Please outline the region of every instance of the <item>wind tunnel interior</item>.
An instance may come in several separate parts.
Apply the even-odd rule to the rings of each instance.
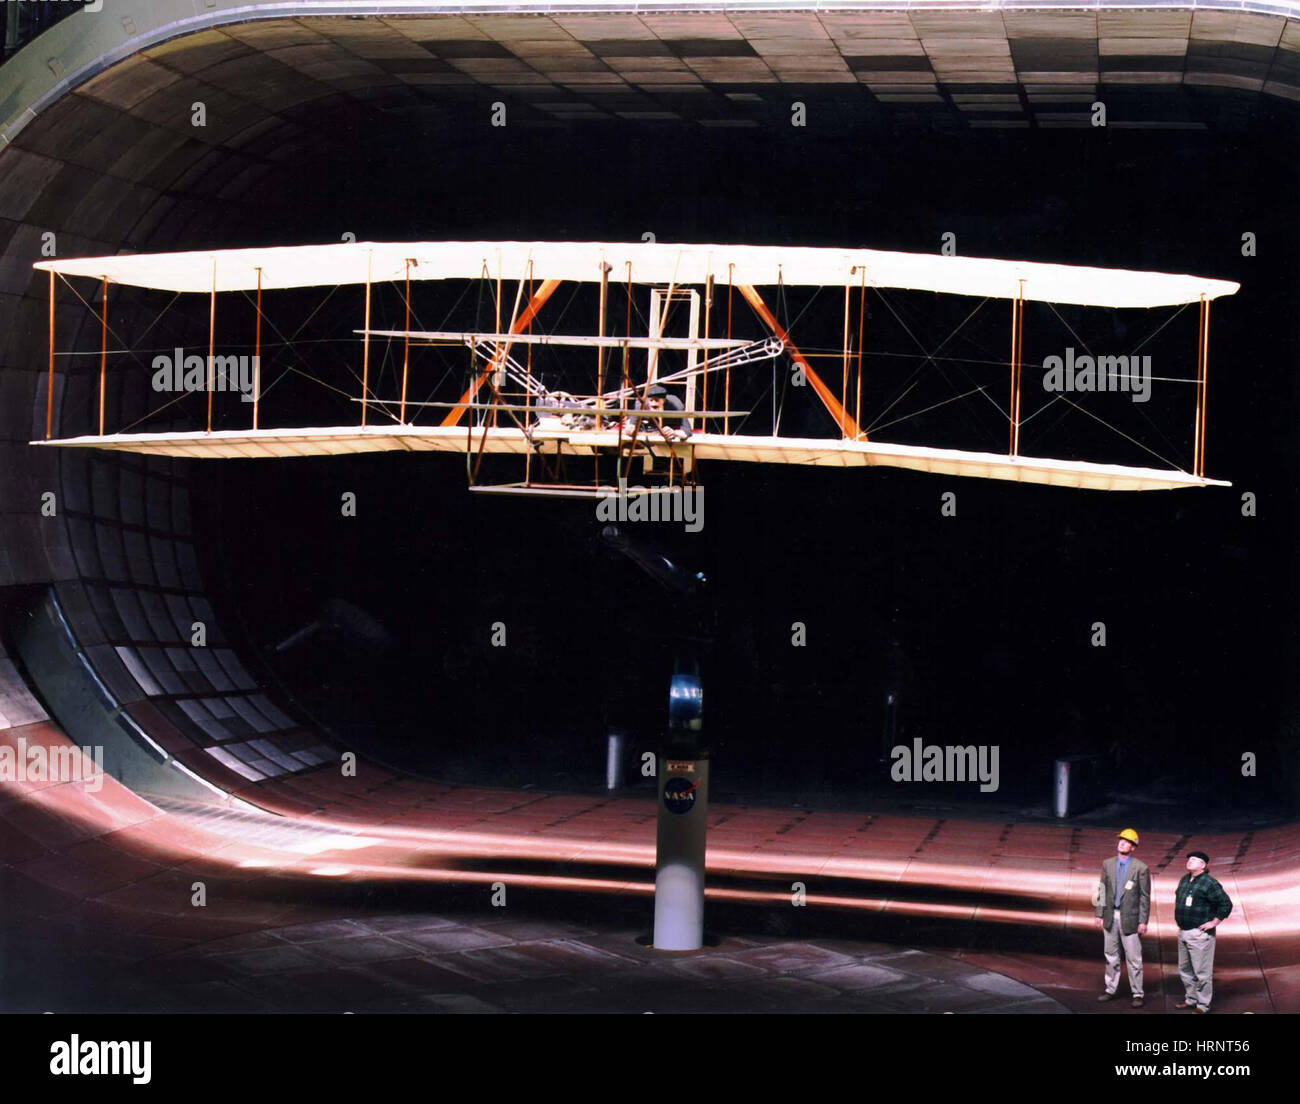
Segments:
[[[563,790],[598,786],[608,726],[630,731],[629,763],[658,744],[677,639],[687,630],[709,637],[705,723],[719,799],[853,805],[901,793],[888,776],[892,743],[998,744],[1002,788],[928,787],[970,808],[1047,805],[1052,760],[1072,752],[1103,755],[1119,802],[1141,792],[1165,805],[1237,819],[1291,805],[1297,795],[1293,545],[1295,384],[1295,99],[1257,90],[1241,73],[1258,54],[1190,48],[1186,72],[1224,78],[1046,93],[1030,81],[941,83],[920,94],[758,76],[759,43],[738,69],[689,63],[717,28],[644,37],[537,15],[521,39],[519,21],[324,19],[240,23],[163,43],[110,67],[41,112],[0,155],[1,306],[14,323],[4,338],[6,678],[76,736],[115,730],[122,777],[151,792],[180,771],[189,793],[268,794],[350,749],[403,773],[448,781]],[[469,495],[458,458],[399,455],[206,464],[29,447],[45,431],[46,281],[30,269],[51,231],[60,256],[363,240],[634,240],[859,246],[936,253],[950,233],[960,254],[1179,272],[1240,280],[1242,291],[1215,304],[1210,357],[1208,472],[1233,488],[1115,495],[919,475],[708,465],[702,532],[658,525],[644,537],[708,584],[704,615],[608,547],[590,503],[518,502]],[[945,346],[977,304],[902,293],[868,299],[864,408],[882,438],[998,451],[1005,441],[1009,308],[990,302]],[[1025,386],[1043,406],[1038,364],[1069,346],[1155,353],[1151,404],[1096,396],[1105,424],[1058,404],[1026,424],[1023,453],[1190,466],[1196,311],[1076,311],[1029,305]],[[268,295],[263,425],[348,424],[358,392],[360,289]],[[149,357],[206,343],[206,303],[109,288],[110,348],[139,352],[108,358],[105,430],[202,426],[204,396],[158,395]],[[99,407],[99,292],[85,280],[59,286],[54,436],[94,432]],[[754,424],[831,435],[835,427],[779,366],[750,380]],[[839,299],[790,289],[779,308],[838,378]],[[588,81],[526,78],[528,42],[560,40]],[[253,307],[233,294],[217,299],[219,345],[250,345]],[[466,361],[432,354],[415,366],[421,388],[466,378]],[[472,307],[418,286],[414,310],[429,327]],[[401,326],[401,290],[376,289],[374,326]],[[547,325],[594,317],[588,298],[559,296]],[[221,395],[214,425],[247,426],[248,405]],[[392,350],[377,350],[379,388],[394,384]],[[1298,54],[1274,45],[1269,78]],[[1094,98],[1106,102],[1107,126],[1089,125]],[[321,628],[282,652],[275,647],[314,622]],[[492,288],[468,290],[480,321]],[[346,491],[359,495],[355,518],[338,510]],[[885,731],[885,698],[893,693],[897,728]],[[957,493],[956,517],[940,512],[943,491]],[[507,625],[508,646],[492,647],[493,623]],[[1242,754],[1258,756],[1258,774],[1242,776]]]

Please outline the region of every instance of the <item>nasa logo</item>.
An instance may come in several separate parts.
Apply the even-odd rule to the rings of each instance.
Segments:
[[[691,783],[687,778],[671,778],[664,785],[664,799],[665,807],[670,811],[677,814],[683,814],[689,812],[695,804],[697,783]]]

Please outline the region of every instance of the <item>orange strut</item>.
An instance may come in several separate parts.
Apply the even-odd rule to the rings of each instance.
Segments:
[[[405,425],[405,410],[407,391],[409,367],[410,325],[410,270],[411,258],[406,258],[405,265],[404,301],[405,320],[404,325],[405,331],[403,357],[403,369],[401,393],[399,407],[399,422]]]
[[[257,271],[258,275],[256,303],[255,340],[255,356],[254,360],[255,368],[254,388],[253,421],[252,429],[256,430],[258,426],[260,395],[260,348],[262,313],[261,303],[262,297],[262,269],[258,266]]]
[[[736,287],[773,334],[783,341],[793,360],[812,385],[815,392],[835,421],[856,438],[859,432],[858,424],[847,412],[791,340],[789,336],[770,311],[753,285],[737,284]]]
[[[1200,478],[1204,473],[1205,425],[1205,413],[1208,367],[1209,302],[1202,293],[1201,299],[1198,335],[1196,413],[1194,428],[1193,473]]]
[[[523,332],[562,281],[551,279],[543,282],[521,315],[512,323],[510,332],[515,335]],[[487,366],[462,395],[457,406],[447,413],[441,424],[444,427],[458,424],[465,410],[465,405],[472,402],[483,384],[497,367],[497,359],[495,355]]]
[[[101,437],[104,433],[105,405],[106,375],[107,327],[107,279],[105,276],[102,280],[101,331],[101,367],[99,397],[99,408],[98,431]]]
[[[1202,346],[1202,392],[1199,464],[1198,474],[1204,477],[1205,467],[1206,426],[1206,416],[1208,392],[1208,349],[1210,326],[1210,302],[1207,298],[1205,305],[1205,319],[1204,336]]]
[[[209,352],[207,366],[207,416],[206,431],[210,434],[212,423],[214,339],[215,330],[216,264],[214,260],[212,290],[210,296],[210,317]]]
[[[1019,294],[1012,301],[1012,335],[1010,417],[1010,432],[1009,455],[1013,457],[1018,456],[1019,422],[1021,382],[1021,363],[1023,356],[1023,316],[1024,308],[1022,279]]]
[[[858,354],[855,409],[855,419],[860,423],[863,358],[865,339],[864,327],[865,323],[865,264],[862,268],[858,339]],[[866,439],[866,434],[860,432],[859,437]]]
[[[361,426],[365,427],[367,422],[369,344],[371,316],[371,259],[368,254],[367,278],[365,283],[364,326],[365,331],[363,347],[363,373],[361,407]]]
[[[51,437],[52,429],[52,413],[54,370],[55,329],[55,271],[49,270],[49,305],[48,309],[49,343],[47,401],[46,440]]]
[[[849,342],[850,326],[850,286],[846,281],[844,300],[843,349],[841,409],[847,408],[847,394],[848,372],[850,346]],[[841,437],[845,437],[845,426],[841,424]]]
[[[727,338],[729,342],[732,337],[733,303],[734,269],[734,263],[729,263],[728,268],[727,328]],[[729,434],[729,411],[731,406],[730,393],[730,362],[728,362],[725,369],[724,396],[724,435]]]

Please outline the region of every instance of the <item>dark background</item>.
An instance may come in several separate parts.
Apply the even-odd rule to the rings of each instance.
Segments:
[[[1207,471],[1233,488],[1110,494],[881,470],[706,464],[704,531],[661,525],[637,531],[709,579],[712,652],[706,664],[706,729],[718,788],[751,800],[797,797],[847,805],[892,790],[881,749],[885,692],[900,694],[899,740],[1000,745],[1002,790],[977,801],[1046,804],[1052,759],[1078,750],[1105,753],[1114,793],[1177,806],[1250,809],[1281,795],[1290,763],[1295,594],[1292,579],[1296,330],[1295,116],[1265,100],[1246,112],[1206,95],[1207,130],[986,130],[916,125],[888,113],[859,117],[832,101],[810,103],[809,125],[734,130],[639,122],[489,129],[475,107],[456,128],[339,131],[354,157],[308,164],[267,201],[284,210],[283,233],[274,244],[359,240],[627,240],[857,246],[935,253],[949,230],[960,254],[1181,272],[1241,281],[1242,291],[1213,306]],[[222,622],[246,637],[305,713],[363,752],[431,777],[551,787],[597,782],[606,724],[629,728],[635,751],[656,747],[678,633],[694,631],[693,614],[600,540],[592,503],[493,499],[468,493],[462,457],[398,455],[193,465],[198,545]],[[890,421],[981,385],[988,389],[880,430],[875,439],[1005,450],[1010,304],[990,301],[950,344],[885,418],[880,416],[918,368],[916,340],[932,351],[977,304],[961,298],[895,292],[868,299],[865,422]],[[361,289],[342,288],[314,315],[328,289],[267,295],[267,381],[294,366],[343,392],[293,373],[268,388],[262,425],[348,424],[357,418]],[[1194,388],[1160,381],[1146,406],[1109,396],[1071,396],[1161,455],[1162,460],[1060,403],[1025,425],[1021,453],[1190,468]],[[1196,308],[1117,312],[1028,305],[1024,416],[1043,404],[1041,359],[1083,339],[1094,351],[1124,353],[1168,321],[1149,346],[1155,376],[1195,375]],[[793,289],[779,307],[805,352],[839,349],[842,296]],[[325,632],[277,657],[269,650],[334,597],[356,605],[385,626],[393,645],[374,648],[347,631]],[[491,318],[482,290],[420,285],[414,295],[421,325]],[[412,363],[419,389],[445,399],[462,387],[468,364],[435,351]],[[782,432],[833,436],[836,426],[808,390],[784,392]],[[539,322],[594,333],[594,301],[560,289]],[[771,368],[761,364],[744,385],[753,433],[770,431]],[[223,347],[251,341],[251,307],[221,299]],[[202,343],[207,317],[172,312],[157,344]],[[400,290],[376,291],[375,326],[401,325]],[[375,343],[376,392],[395,395],[394,359]],[[219,425],[248,425],[249,407],[219,401]],[[762,334],[737,296],[738,333]],[[1240,777],[1245,751],[1260,755],[1258,780]],[[358,517],[340,517],[342,492],[358,493]],[[507,623],[508,647],[489,647],[492,622]],[[813,360],[838,391],[839,360]],[[940,494],[957,492],[957,517],[940,516]],[[1090,646],[1092,622],[1106,622],[1107,647]],[[1241,516],[1244,491],[1258,495],[1258,517]],[[807,625],[807,647],[791,647],[792,622]],[[1258,257],[1242,257],[1242,233],[1257,234]],[[202,418],[194,398],[166,415]]]

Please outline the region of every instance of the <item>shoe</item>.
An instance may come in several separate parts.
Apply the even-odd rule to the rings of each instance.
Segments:
[[[1108,992],[1105,992],[1097,997],[1098,1002],[1108,1002],[1117,999],[1117,994]]]
[[[1172,1007],[1179,1009],[1188,1009],[1195,1008],[1196,1006],[1195,1002],[1184,1000],[1175,1003]]]
[[[1210,1011],[1209,1007],[1203,1006],[1199,1006],[1194,1010],[1198,1014],[1206,1014]]]
[[[1134,996],[1130,1005],[1135,1008],[1140,1008],[1144,1006],[1144,996]]]

